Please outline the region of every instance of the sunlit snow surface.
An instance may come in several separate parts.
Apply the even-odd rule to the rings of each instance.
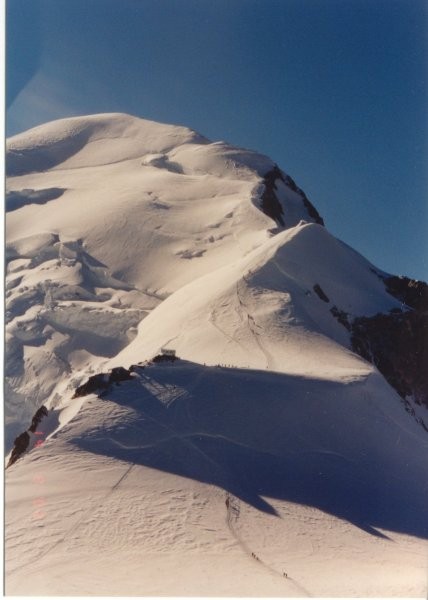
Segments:
[[[259,209],[264,176],[274,165],[267,157],[220,142],[212,143],[187,128],[163,125],[123,115],[97,115],[54,122],[12,138],[8,143],[6,322],[6,442],[8,451],[15,436],[28,428],[35,410],[43,403],[51,411],[31,440],[32,450],[6,471],[6,590],[8,594],[72,595],[423,596],[426,592],[428,518],[427,499],[427,436],[374,367],[351,352],[348,332],[330,312],[335,305],[350,316],[369,315],[399,307],[366,260],[312,221],[298,193],[278,181],[277,194],[284,211],[285,228],[280,228]],[[132,378],[100,396],[71,399],[77,386],[95,373],[150,360],[163,347],[175,350],[182,361],[138,368]],[[314,288],[318,285],[328,300],[322,300]]]

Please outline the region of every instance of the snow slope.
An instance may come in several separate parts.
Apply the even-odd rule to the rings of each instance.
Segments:
[[[377,374],[344,383],[257,371],[210,367],[179,361],[136,369],[133,378],[99,397],[87,395],[81,410],[37,450],[25,456],[7,472],[7,594],[149,595],[308,596],[422,596],[426,582],[427,486],[426,435],[409,415],[404,420],[399,402],[391,404],[391,391]]]
[[[296,227],[283,231],[243,258],[198,279],[174,293],[141,322],[137,338],[110,362],[114,366],[131,364],[133,359],[149,360],[162,347],[174,348],[180,357],[208,364],[223,364],[324,378],[351,377],[356,373],[368,374],[373,368],[348,350],[349,334],[329,310],[336,303],[350,315],[375,314],[381,307],[385,309],[399,306],[399,302],[386,293],[384,286],[363,258],[334,238],[321,225],[302,223]],[[330,297],[328,302],[321,300],[313,289],[317,284]],[[346,276],[351,272],[352,278]]]
[[[6,449],[11,450],[15,436],[27,430],[29,443],[26,454],[6,470],[6,589],[9,594],[109,595],[420,596],[426,592],[427,484],[427,435],[374,366],[352,352],[350,324],[356,317],[401,311],[404,302],[389,294],[379,273],[367,260],[330,234],[300,188],[267,157],[223,142],[212,142],[185,127],[159,124],[118,113],[66,119],[43,125],[8,140],[6,212]],[[95,374],[143,363],[127,380],[88,396],[76,397],[76,389]],[[168,365],[149,362],[163,348],[174,350],[181,359]],[[34,413],[43,403],[49,415],[29,430]]]
[[[275,166],[267,157],[219,142],[214,144],[187,128],[160,124],[119,114],[64,119],[47,124],[11,138],[7,143],[7,273],[6,277],[7,363],[6,443],[9,449],[14,437],[26,424],[39,404],[55,396],[56,385],[67,379],[73,388],[85,376],[98,366],[100,357],[114,356],[134,335],[137,323],[157,304],[184,285],[245,255],[268,240],[276,224],[259,209],[264,186],[262,176]],[[278,180],[278,196],[285,209],[289,225],[295,225],[302,219],[311,220],[299,194]]]

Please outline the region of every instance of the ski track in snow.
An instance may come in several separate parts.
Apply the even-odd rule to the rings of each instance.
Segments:
[[[236,334],[230,335],[225,329],[221,328],[218,322],[218,315],[217,317],[218,309],[213,307],[210,312],[209,320],[212,324],[230,343],[239,345],[239,346],[245,353],[248,349],[237,339]],[[236,311],[238,314],[239,317],[238,311]]]
[[[268,352],[262,343],[260,333],[257,329],[262,329],[257,324],[253,316],[249,312],[247,307],[242,298],[239,287],[241,282],[238,282],[236,286],[236,292],[238,300],[241,313],[241,321],[247,322],[250,331],[257,345],[266,359],[266,369],[272,369],[273,359],[272,355]]]

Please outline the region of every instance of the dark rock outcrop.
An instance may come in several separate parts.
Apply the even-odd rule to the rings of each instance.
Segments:
[[[100,390],[104,390],[109,387],[108,378],[105,373],[101,373],[92,376],[83,384],[77,388],[73,396],[73,398],[81,397],[89,394],[99,392]]]
[[[43,419],[44,417],[48,415],[48,410],[43,404],[36,412],[32,419],[31,425],[30,426],[28,430],[29,431],[33,433],[37,430],[38,426]]]
[[[279,179],[283,181],[284,180],[281,172],[279,168],[276,166],[264,176],[264,184],[265,188],[261,197],[262,201],[262,209],[264,213],[282,226],[286,226],[283,217],[283,208],[276,195],[277,188],[275,182]]]
[[[14,442],[14,443],[10,457],[6,468],[7,468],[14,464],[28,449],[30,442],[30,434],[41,433],[37,431],[38,427],[41,422],[48,414],[48,410],[43,404],[36,412],[33,417],[29,429],[18,435]],[[39,444],[43,443],[41,439],[38,443]]]
[[[153,363],[169,362],[173,362],[179,359],[178,358],[178,357],[174,355],[164,354],[160,354],[155,356],[152,360]]]
[[[344,311],[340,309],[336,306],[334,305],[330,310],[331,314],[336,318],[338,322],[342,325],[350,332],[352,327],[350,322],[349,321],[349,314]]]
[[[132,379],[131,371],[131,367],[130,369],[126,369],[122,367],[114,367],[110,373],[109,378],[108,380],[110,384],[128,380]]]
[[[319,284],[315,284],[313,287],[314,292],[316,293],[321,300],[327,303],[330,301],[329,299],[322,289]]]
[[[289,175],[284,175],[276,164],[264,177],[264,190],[261,197],[262,203],[262,209],[265,214],[282,226],[286,225],[284,218],[284,210],[276,194],[277,190],[276,182],[280,180],[293,191],[301,196],[304,205],[310,218],[317,224],[324,225],[324,222],[316,209],[309,200],[304,192],[300,189]]]
[[[6,468],[7,468],[14,464],[26,451],[29,445],[30,437],[27,431],[25,431],[18,436],[14,441],[14,445],[12,450],[11,455]]]
[[[292,178],[288,174],[283,180],[289,188],[296,192],[301,196],[304,204],[310,217],[314,220],[314,222],[323,226],[324,226],[324,222],[322,218],[319,214],[317,210],[314,206],[310,201],[305,193],[302,189],[298,187]]]
[[[376,366],[388,382],[399,394],[403,398],[412,395],[416,403],[425,405],[428,409],[428,314],[414,310],[399,313],[379,314],[372,317],[361,317],[354,319],[352,324],[351,341],[353,350]]]
[[[404,304],[418,311],[428,312],[428,285],[424,282],[412,279],[402,276],[390,276],[386,277],[381,277],[385,283],[386,291]]]
[[[100,373],[92,376],[83,384],[77,388],[73,396],[73,398],[81,397],[93,393],[98,393],[107,390],[112,384],[127,380],[132,379],[131,373],[136,369],[130,368],[129,370],[122,367],[115,367],[108,373]]]
[[[410,279],[406,277],[386,276],[374,271],[384,281],[386,291],[402,302],[402,308],[397,307],[392,309],[387,313],[381,313],[368,317],[364,316],[353,318],[335,305],[329,311],[351,334],[351,344],[353,351],[376,366],[379,371],[402,398],[406,409],[428,430],[428,415],[425,423],[417,416],[409,401],[409,397],[417,404],[428,407],[428,285],[423,282]],[[321,299],[327,302],[328,298],[317,283],[313,289]]]
[[[405,397],[412,397],[416,404],[428,406],[428,284],[402,276],[385,276],[375,271],[383,281],[387,292],[402,303],[402,308],[394,308],[388,313],[354,319],[352,326],[351,341],[353,350],[376,366],[385,378],[404,400],[408,412],[415,412]]]

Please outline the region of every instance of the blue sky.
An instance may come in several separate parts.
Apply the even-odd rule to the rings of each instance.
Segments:
[[[7,58],[6,89],[8,103],[6,130],[9,136],[46,121],[72,115],[119,111],[159,121],[187,125],[214,140],[221,139],[266,153],[297,181],[325,219],[328,229],[386,271],[428,280],[428,82],[428,4],[423,0],[7,0],[6,42]]]

